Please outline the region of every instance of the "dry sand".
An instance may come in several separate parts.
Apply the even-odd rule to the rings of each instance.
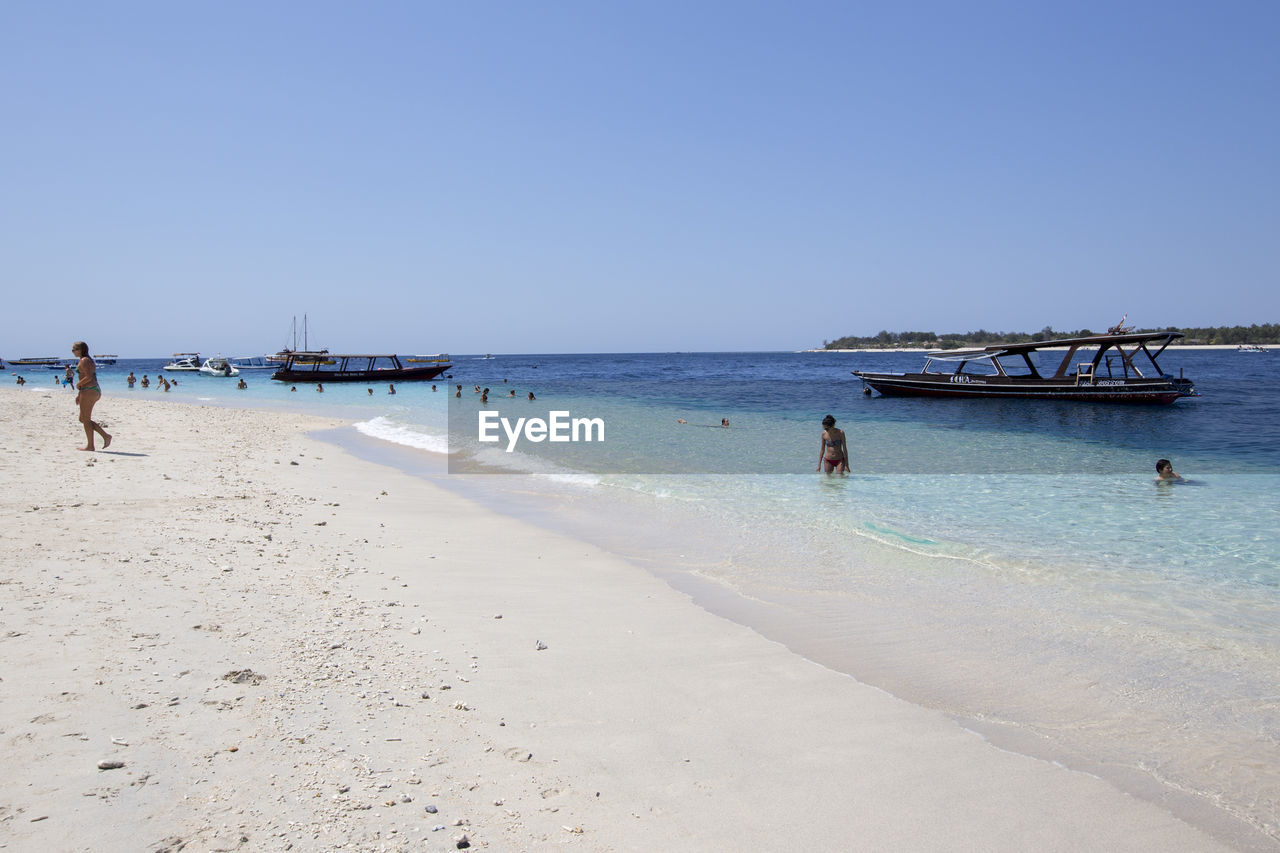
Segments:
[[[597,549],[495,513],[423,480],[363,461],[305,434],[334,422],[289,415],[107,396],[97,410],[117,439],[109,452],[77,452],[84,437],[65,391],[0,388],[0,472],[4,481],[0,574],[0,740],[6,765],[0,786],[0,848],[16,850],[360,850],[540,850],[1207,850],[1227,849],[1157,806],[1128,796],[1095,777],[995,748],[948,719],[814,664],[747,629],[707,613],[648,573]]]

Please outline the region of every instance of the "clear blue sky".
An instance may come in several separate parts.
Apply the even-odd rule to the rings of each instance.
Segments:
[[[338,350],[528,352],[795,349],[885,328],[944,331],[1103,328],[1125,313],[1140,326],[1245,324],[1280,320],[1280,2],[883,3],[819,2],[164,2],[9,2],[0,7],[0,195],[1,357],[60,354],[81,337],[96,351],[139,357],[189,349],[240,355],[280,348],[294,315],[310,314],[313,342]]]

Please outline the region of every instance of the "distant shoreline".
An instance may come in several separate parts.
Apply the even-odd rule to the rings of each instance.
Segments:
[[[863,348],[841,349],[814,348],[796,351],[802,353],[864,353],[909,352],[919,353],[938,352],[950,352],[939,348],[905,347],[867,347]],[[1170,346],[1167,351],[1184,350],[1237,350],[1239,345],[1225,344],[1218,345],[1188,344]],[[955,349],[980,349],[986,346],[999,346],[998,343],[988,345],[966,345]],[[1263,350],[1270,352],[1273,348],[1280,352],[1280,345],[1264,345]],[[1057,349],[1064,350],[1068,347],[1042,347],[1046,350]],[[1086,346],[1081,349],[1097,348]]]

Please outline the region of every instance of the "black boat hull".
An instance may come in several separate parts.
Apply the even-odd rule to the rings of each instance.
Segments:
[[[327,369],[322,365],[315,365],[315,369],[285,368],[278,369],[271,376],[272,380],[295,383],[331,383],[354,382],[374,383],[393,382],[428,381],[437,377],[450,368],[451,364],[411,367],[368,370],[345,370]]]
[[[1065,400],[1088,402],[1160,405],[1170,404],[1182,397],[1197,396],[1190,381],[1182,379],[1118,380],[1100,380],[1095,383],[1082,382],[1078,384],[1049,380],[1014,379],[1007,377],[986,377],[982,379],[953,376],[863,373],[854,371],[868,386],[884,396],[951,398],[1001,398]]]

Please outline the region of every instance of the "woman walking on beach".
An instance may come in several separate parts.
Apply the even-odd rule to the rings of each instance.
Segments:
[[[93,408],[102,395],[96,376],[96,364],[89,356],[89,348],[85,342],[79,341],[73,344],[72,351],[78,358],[76,387],[77,391],[76,402],[79,406],[80,412],[79,419],[85,430],[87,445],[79,449],[83,451],[94,451],[95,432],[102,436],[104,450],[111,444],[112,436],[104,431],[91,417]]]
[[[829,413],[822,421],[823,428],[820,450],[820,463],[817,470],[821,471],[825,468],[826,474],[837,473],[849,473],[849,464],[847,443],[844,431],[835,427],[836,419]]]

